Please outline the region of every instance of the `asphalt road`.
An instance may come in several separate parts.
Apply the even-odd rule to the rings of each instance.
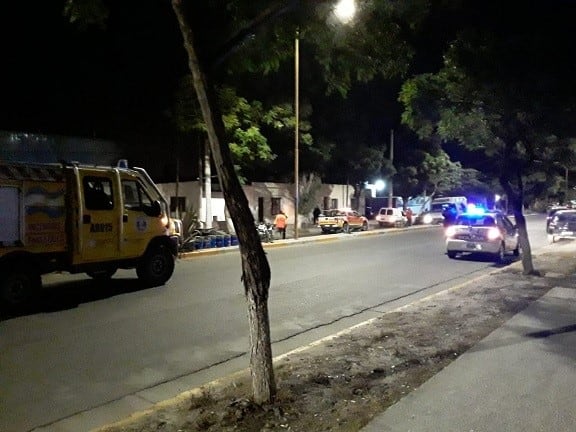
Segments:
[[[51,275],[43,279],[46,286],[41,310],[0,322],[0,430],[6,432],[79,430],[78,423],[87,429],[107,422],[115,415],[120,417],[220,376],[247,367],[248,334],[246,306],[241,282],[240,258],[237,251],[179,261],[174,276],[165,287],[139,290],[132,271],[119,272],[112,282],[103,287],[81,275]],[[267,250],[272,272],[269,306],[274,356],[278,355],[407,303],[455,285],[495,267],[489,260],[450,260],[446,257],[441,227],[421,230],[387,231],[382,235],[339,235],[339,241],[303,244]],[[544,216],[527,216],[533,250],[545,243]]]

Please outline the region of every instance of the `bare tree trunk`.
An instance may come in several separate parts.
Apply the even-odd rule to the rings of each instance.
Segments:
[[[507,203],[511,203],[516,224],[518,228],[519,238],[519,243],[522,254],[521,257],[523,268],[523,274],[528,275],[537,275],[540,273],[535,270],[533,263],[530,243],[527,230],[525,217],[523,214],[523,183],[520,175],[518,175],[518,188],[520,192],[515,191],[507,177],[500,177],[500,183],[506,192],[507,198]]]
[[[242,261],[242,275],[249,312],[250,340],[251,346],[250,365],[252,377],[253,398],[256,403],[272,402],[276,392],[276,388],[273,370],[268,309],[267,305],[271,273],[269,265],[255,227],[254,219],[249,207],[247,199],[235,172],[229,148],[225,143],[225,130],[213,87],[210,83],[197,56],[193,32],[184,15],[182,8],[182,0],[171,0],[172,6],[178,21],[183,38],[184,46],[188,55],[189,67],[192,74],[196,92],[206,126],[214,162],[221,182],[225,200],[238,236]]]

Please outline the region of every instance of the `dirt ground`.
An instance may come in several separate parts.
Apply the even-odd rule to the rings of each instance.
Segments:
[[[421,385],[476,343],[561,281],[562,274],[571,275],[576,271],[574,253],[546,254],[534,258],[535,267],[543,273],[541,277],[522,275],[519,262],[463,286],[440,293],[391,312],[312,346],[285,356],[274,362],[278,394],[275,403],[268,406],[258,406],[250,401],[250,382],[246,371],[184,394],[145,413],[140,413],[114,425],[104,428],[99,432],[184,432],[191,431],[220,432],[232,431],[249,432],[295,431],[304,432],[336,431],[347,432],[358,431],[375,416]]]

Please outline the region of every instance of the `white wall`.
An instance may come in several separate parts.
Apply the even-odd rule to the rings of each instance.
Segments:
[[[294,221],[294,201],[292,184],[268,182],[254,182],[249,185],[242,186],[248,200],[249,206],[255,220],[258,216],[258,197],[264,198],[263,210],[265,219],[272,221],[275,215],[271,215],[271,198],[280,198],[282,210],[287,214],[289,223]],[[318,205],[322,206],[322,198],[338,199],[338,207],[349,207],[354,193],[354,188],[350,185],[322,184],[318,194]],[[198,180],[193,182],[183,182],[179,184],[178,196],[186,197],[186,205],[199,211],[199,219],[206,223],[205,198],[200,199],[200,189]],[[212,215],[217,217],[218,222],[225,221],[225,202],[220,192],[212,192]],[[176,196],[176,183],[163,183],[157,185],[169,203],[171,197]],[[308,222],[306,215],[299,215],[299,226]]]

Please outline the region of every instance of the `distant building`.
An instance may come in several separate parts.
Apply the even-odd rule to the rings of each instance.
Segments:
[[[53,135],[34,134],[23,132],[0,131],[0,160],[15,162],[48,163],[57,163],[61,161],[74,161],[85,164],[104,165],[110,166],[116,164],[118,160],[123,158],[122,152],[118,144],[111,141],[78,137],[70,137]]]
[[[276,214],[281,210],[287,214],[289,225],[294,223],[294,189],[293,184],[287,183],[261,182],[253,182],[242,187],[248,200],[249,207],[255,221],[264,220],[272,222]],[[162,183],[158,184],[159,189],[170,203],[173,216],[182,214],[191,209],[197,213],[200,221],[206,226],[206,200],[201,196],[202,190],[198,181],[192,182],[180,182],[176,191],[176,183]],[[350,185],[322,184],[316,195],[318,205],[325,209],[348,207],[356,208],[353,195],[353,187]],[[214,220],[220,224],[226,220],[224,197],[221,192],[212,191],[211,209],[210,213]],[[300,214],[298,220],[299,227],[312,223],[312,213],[308,216]]]

